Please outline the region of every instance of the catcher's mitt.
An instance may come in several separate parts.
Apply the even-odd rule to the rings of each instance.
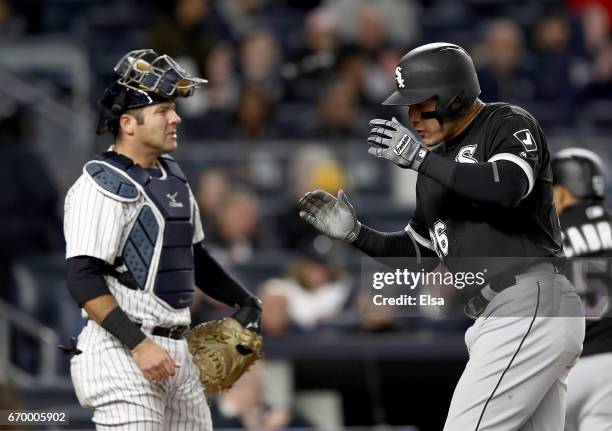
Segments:
[[[194,361],[200,369],[200,379],[206,393],[214,393],[229,389],[248,369],[261,355],[263,342],[262,337],[253,331],[245,328],[234,318],[229,317],[222,319],[203,323],[195,327],[185,335]]]

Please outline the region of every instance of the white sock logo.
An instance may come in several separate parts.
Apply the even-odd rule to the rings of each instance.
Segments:
[[[401,67],[397,66],[395,70],[396,80],[399,88],[403,88],[405,87],[404,82],[404,80],[401,75]]]

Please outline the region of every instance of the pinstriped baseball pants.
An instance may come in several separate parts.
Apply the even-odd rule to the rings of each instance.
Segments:
[[[93,409],[93,420],[98,430],[155,431],[175,431],[183,430],[208,431],[212,430],[209,408],[199,378],[199,370],[193,362],[185,340],[175,340],[163,337],[153,336],[154,341],[164,347],[175,360],[183,365],[176,370],[176,374],[161,382],[151,382],[146,379],[133,360],[127,348],[93,321],[89,321],[79,336],[78,348],[84,352],[71,358],[71,374],[77,397],[82,406]]]

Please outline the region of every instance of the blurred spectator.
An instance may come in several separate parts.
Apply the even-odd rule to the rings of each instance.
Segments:
[[[236,122],[231,131],[232,137],[236,139],[257,140],[269,139],[276,137],[277,132],[273,122],[274,113],[273,108],[273,103],[268,94],[262,86],[252,84],[248,84],[242,89],[235,114]]]
[[[604,12],[608,15],[610,22],[612,22],[612,0],[565,0],[570,9],[575,12],[578,11],[579,13],[582,9],[596,5],[602,7]]]
[[[204,77],[209,81],[203,91],[198,91],[190,98],[178,101],[184,121],[182,128],[191,139],[229,139],[232,128],[232,116],[237,106],[240,93],[240,81],[235,69],[235,53],[233,48],[229,43],[219,42],[213,48],[206,60]]]
[[[230,390],[221,393],[211,409],[213,423],[220,428],[242,428],[248,430],[268,431],[281,430],[289,428],[312,428],[311,424],[304,418],[291,409],[269,406],[265,403],[264,394],[263,368],[265,365],[263,361],[259,361],[247,372],[240,378]]]
[[[278,100],[281,96],[281,85],[280,72],[281,54],[278,42],[274,33],[267,29],[262,28],[253,31],[248,34],[243,41],[240,50],[240,68],[245,85],[258,85],[266,92],[267,96],[273,100]]]
[[[331,266],[328,262],[328,257],[314,252],[299,259],[289,267],[285,278],[268,280],[262,287],[261,296],[263,303],[262,326],[265,331],[272,335],[281,335],[295,329],[306,331],[314,330],[321,324],[339,317],[343,310],[348,306],[352,291],[349,278],[338,268]]]
[[[306,51],[313,54],[320,53],[332,53],[336,51],[338,47],[338,42],[336,28],[338,20],[336,16],[328,9],[323,7],[319,7],[311,11],[306,18],[305,33],[305,45]]]
[[[164,3],[160,9],[151,30],[151,47],[159,53],[167,54],[176,59],[182,65],[187,57],[189,63],[194,64],[198,76],[204,76],[204,61],[215,44],[226,33],[223,29],[224,24],[213,14],[212,4],[211,0],[178,0],[169,4],[173,6],[172,10]]]
[[[534,75],[535,85],[534,99],[540,102],[547,102],[549,107],[554,103],[555,116],[557,120],[557,125],[568,125],[573,121],[572,106],[575,101],[574,83],[571,78],[571,71],[576,63],[576,59],[572,51],[571,40],[571,30],[569,18],[564,11],[552,11],[538,20],[533,29],[533,44],[535,51],[536,71]],[[545,114],[535,115],[539,118],[546,118]]]
[[[530,59],[524,48],[524,37],[521,29],[516,22],[508,19],[498,19],[493,21],[487,26],[481,53],[485,64],[478,71],[479,80],[482,91],[481,97],[484,101],[521,102],[532,99],[535,91],[532,68],[530,64]]]
[[[254,30],[261,27],[265,22],[266,18],[266,11],[265,7],[269,0],[224,0],[218,2],[219,10],[224,19],[228,24],[235,40],[241,40]]]
[[[190,307],[191,317],[191,326],[193,327],[201,323],[223,318],[231,316],[233,309],[222,302],[218,301],[203,293],[200,289],[196,289],[193,302]],[[220,259],[218,260],[224,265],[227,263]],[[214,253],[215,258],[217,258],[218,253]]]
[[[308,191],[320,188],[336,195],[339,189],[347,187],[348,180],[344,168],[335,160],[329,149],[321,146],[304,146],[297,151],[289,171],[291,175],[289,188],[291,195],[284,211],[280,211],[275,223],[278,242],[280,247],[290,250],[299,251],[312,248],[313,242],[320,234],[309,224],[304,222],[299,216],[298,200]]]
[[[356,45],[364,52],[371,55],[376,55],[380,50],[386,44],[388,36],[382,11],[375,6],[370,4],[363,4],[358,10],[356,32],[354,39]]]
[[[354,47],[345,47],[340,54],[338,60],[336,67],[336,77],[327,83],[327,86],[333,85],[334,82],[340,80],[350,86],[350,91],[357,101],[362,101],[364,97],[366,73],[366,67],[369,60],[365,54],[357,49]],[[322,97],[321,92],[318,97]]]
[[[235,63],[235,54],[231,45],[227,43],[217,43],[206,60],[205,72],[205,76],[208,81],[206,88],[205,94],[207,101],[207,108],[210,110],[216,110],[226,112],[231,112],[235,107],[237,103],[239,95],[239,81],[234,67]]]
[[[607,43],[611,34],[611,16],[608,9],[602,3],[595,1],[589,1],[580,11],[580,15],[584,40],[588,52],[595,53]]]
[[[356,306],[358,313],[358,321],[356,326],[360,329],[370,332],[384,332],[394,330],[396,326],[395,311],[393,306],[385,305],[380,305],[374,306],[372,300],[372,293],[368,290],[361,290],[356,299]]]
[[[217,226],[216,237],[214,232],[211,232],[211,241],[223,248],[228,260],[232,263],[243,263],[251,259],[255,249],[261,246],[261,239],[258,234],[259,212],[258,207],[259,203],[256,195],[246,188],[232,190],[225,198],[221,207],[217,213],[216,224]]]
[[[204,232],[206,237],[212,232],[217,232],[216,220],[217,220],[225,199],[229,192],[230,186],[227,177],[221,169],[207,169],[201,173],[199,178],[195,197],[198,204]]]
[[[290,62],[284,65],[282,70],[283,76],[287,81],[286,86],[286,97],[302,101],[313,102],[316,98],[316,92],[312,90],[317,87],[329,77],[336,63],[339,44],[336,29],[338,18],[325,7],[320,7],[310,11],[306,18],[304,29],[304,47],[295,54]]]
[[[327,85],[320,94],[317,111],[317,117],[314,124],[311,124],[308,132],[311,137],[327,141],[346,141],[352,139],[361,139],[367,135],[368,120],[362,116],[359,110],[359,106],[355,87],[345,80],[337,79]]]
[[[13,2],[9,0],[0,0],[0,40],[14,39],[25,34],[26,30],[26,21],[25,17],[15,11],[15,8]]]
[[[375,112],[384,112],[384,108],[381,108],[383,102],[388,96],[396,90],[395,83],[395,69],[403,54],[398,49],[391,47],[386,47],[379,52],[376,58],[366,64],[364,74],[365,72],[363,91],[365,99],[371,106]],[[383,113],[378,116],[388,116]]]
[[[586,85],[582,92],[582,98],[584,103],[590,100],[598,100],[605,99],[612,102],[612,40],[609,40],[606,45],[600,47],[595,56],[593,65],[592,78],[590,83]]]
[[[380,45],[384,39],[398,46],[411,47],[420,36],[420,18],[417,3],[411,0],[327,0],[325,3],[335,15],[343,18],[338,21],[338,30],[345,41],[361,43],[363,47],[373,48]],[[369,36],[368,31],[372,31],[372,40],[368,40]]]

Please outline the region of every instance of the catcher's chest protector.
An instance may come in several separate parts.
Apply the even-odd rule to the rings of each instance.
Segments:
[[[121,257],[118,268],[124,264],[134,283],[127,287],[152,291],[155,296],[174,309],[189,307],[193,299],[195,283],[192,248],[193,226],[191,222],[191,212],[192,208],[189,190],[185,176],[179,166],[172,158],[165,156],[159,159],[164,175],[160,178],[153,177],[142,167],[132,164],[130,160],[113,152],[109,152],[99,156],[94,160],[86,164],[85,169],[104,193],[125,202],[136,201],[141,194],[145,201],[131,227],[122,248]]]

